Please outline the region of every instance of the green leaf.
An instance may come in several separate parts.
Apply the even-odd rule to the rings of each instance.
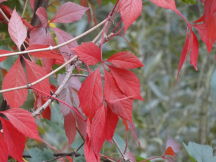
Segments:
[[[195,159],[195,161],[200,162],[214,162],[216,161],[216,157],[214,156],[213,155],[213,151],[212,147],[211,147],[207,145],[203,145],[192,142],[188,142],[190,143],[188,145],[184,144],[184,146],[189,155]]]

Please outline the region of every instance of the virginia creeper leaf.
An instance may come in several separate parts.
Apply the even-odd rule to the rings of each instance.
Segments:
[[[85,115],[91,119],[93,118],[97,110],[101,107],[103,99],[102,88],[102,83],[99,69],[96,70],[96,71],[90,74],[82,84],[82,85],[79,91],[80,106],[85,114]]]
[[[0,162],[5,162],[8,160],[9,152],[8,154],[8,149],[3,137],[3,135],[4,134],[0,133],[0,153],[1,151],[0,156]]]
[[[25,25],[23,23],[21,17],[17,14],[16,10],[14,10],[9,21],[8,28],[9,33],[11,38],[15,44],[16,44],[19,49],[20,49],[21,46],[25,40],[27,36],[27,29]]]
[[[109,107],[112,111],[114,113],[120,117],[126,120],[132,121],[132,105],[133,101],[122,93],[115,81],[113,77],[109,72],[105,71],[105,80],[104,93],[106,101],[109,103]]]
[[[111,141],[113,137],[115,130],[116,127],[118,122],[118,116],[112,112],[110,108],[108,106],[107,110],[106,121],[105,128],[104,132],[105,130],[106,140],[107,140]]]
[[[3,80],[2,88],[5,89],[12,88],[25,85],[27,84],[25,73],[20,61],[19,59],[19,57],[6,75]],[[21,106],[26,101],[28,93],[28,90],[26,89],[18,89],[20,90],[15,90],[8,92],[3,93],[3,95],[6,100],[8,104],[11,108],[17,108]]]
[[[192,48],[191,46],[192,50],[191,48],[190,61],[191,65],[193,65],[196,70],[198,70],[197,65],[199,50],[199,43],[197,38],[193,31],[191,33],[191,42],[192,46],[191,44]]]
[[[24,151],[26,139],[24,135],[19,132],[8,120],[1,118],[0,118],[2,123],[4,135],[4,140],[7,146],[9,155],[20,162],[22,162],[22,156]]]
[[[79,46],[77,46],[77,47],[73,49],[79,57],[81,61],[82,61],[88,65],[94,65],[101,61],[102,61],[101,54],[101,50],[98,46],[91,42],[87,42],[89,43],[83,43]]]
[[[30,60],[25,59],[27,75],[28,81],[31,83],[41,78],[47,74],[43,67],[42,67],[38,65],[33,62],[29,61]],[[49,81],[50,80],[46,79],[44,80],[33,86],[31,86],[42,91],[48,94],[50,94],[50,86]]]
[[[178,67],[178,74],[180,72],[183,65],[185,61],[187,53],[188,53],[190,40],[190,33],[187,33],[186,35],[186,39],[182,50],[180,59]]]
[[[41,23],[43,27],[47,27],[48,23],[48,16],[45,8],[43,7],[39,7],[36,12],[37,15],[40,20]]]
[[[198,40],[196,36],[192,30],[189,30],[191,31],[187,33],[185,43],[181,53],[181,57],[179,62],[178,71],[178,75],[186,59],[187,54],[190,54],[190,62],[194,67],[197,71],[197,64],[199,49],[199,45]]]
[[[129,28],[128,27],[132,25],[141,14],[142,12],[142,0],[121,0],[119,3],[119,8],[121,16],[121,18],[124,24],[124,29],[125,31]]]
[[[126,52],[120,52],[115,54],[110,57],[107,61],[111,63],[116,67],[124,69],[131,69],[140,67],[144,66],[135,55],[129,52],[125,51]]]
[[[64,116],[64,125],[65,131],[68,141],[69,146],[71,143],[72,145],[73,140],[74,141],[76,134],[76,122],[72,112],[68,113],[68,114]]]
[[[61,6],[60,7],[57,12],[53,19],[52,18],[51,22],[64,23],[70,23],[76,21],[78,21],[83,16],[87,9],[88,8],[84,7],[72,2],[67,2],[65,3]]]
[[[99,153],[105,140],[105,134],[104,130],[106,121],[106,111],[103,105],[102,107],[98,109],[92,121],[88,121],[87,124],[87,143],[84,144],[88,146],[85,146],[85,153],[86,161],[89,162],[93,159],[97,159],[96,160],[95,162],[100,161],[99,158],[100,157]]]
[[[9,109],[5,111],[0,112],[1,113],[5,115],[9,120],[12,125],[21,133],[25,136],[31,138],[39,140],[41,140],[41,139],[38,134],[37,127],[35,121],[36,120],[32,117],[31,113],[25,110],[20,108],[15,108],[17,109]]]
[[[87,120],[87,131],[86,129],[87,135],[85,139],[84,151],[86,162],[98,162],[100,161],[98,155],[97,156],[91,146],[92,145],[91,142],[92,144],[91,139],[91,131],[90,124],[90,120]]]
[[[142,100],[142,97],[140,95],[140,84],[139,80],[133,72],[123,69],[116,68],[112,67],[110,67],[110,69],[111,73],[117,84],[117,85],[122,92],[127,96],[134,99],[138,99]]]

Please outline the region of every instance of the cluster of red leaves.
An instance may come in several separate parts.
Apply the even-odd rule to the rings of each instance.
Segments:
[[[88,65],[95,65],[101,62],[101,65],[93,72],[89,75],[87,79],[83,82],[81,87],[79,91],[80,106],[87,118],[87,132],[85,146],[85,156],[87,161],[100,161],[100,155],[99,153],[105,140],[111,141],[115,130],[117,123],[120,117],[124,122],[127,128],[127,122],[132,122],[132,105],[134,99],[143,99],[140,95],[140,84],[138,79],[133,72],[129,71],[131,69],[141,67],[144,65],[130,52],[120,52],[113,55],[108,59],[104,61],[102,59],[102,54],[101,50],[98,46],[93,43],[84,43],[79,46],[77,46],[74,50],[81,60]]]
[[[22,157],[25,146],[26,138],[32,138],[41,141],[41,139],[38,134],[37,127],[35,122],[34,119],[29,112],[23,109],[19,108],[15,108],[4,111],[0,111],[0,122],[2,126],[2,128],[0,132],[0,153],[1,151],[0,157],[0,161],[2,162],[6,162],[8,158],[9,155],[18,161],[23,161]]]

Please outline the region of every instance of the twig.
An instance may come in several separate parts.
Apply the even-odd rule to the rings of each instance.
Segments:
[[[72,76],[77,77],[88,77],[88,75],[82,74],[72,74]]]
[[[121,150],[119,146],[114,137],[113,138],[112,140],[113,142],[116,146],[123,159],[123,161],[125,161],[125,157],[123,152]]]
[[[50,95],[51,94],[47,94],[47,93],[40,90],[36,88],[31,87],[33,88],[32,89],[43,94],[44,94],[51,99],[53,99],[63,104],[69,108],[76,113],[79,118],[83,120],[85,120],[85,119],[82,115],[77,109],[72,106],[71,106],[65,102],[55,97]]]
[[[9,21],[9,19],[1,8],[0,7],[0,12],[6,20],[8,23]]]
[[[101,22],[95,26],[91,28],[85,32],[75,37],[74,38],[62,43],[55,46],[50,46],[46,48],[35,49],[31,50],[22,51],[18,52],[14,52],[5,54],[1,54],[0,57],[0,58],[3,57],[16,55],[20,55],[28,53],[39,52],[43,51],[54,50],[66,45],[81,38],[95,30],[104,24],[110,19],[107,18],[105,19]],[[1,13],[1,9],[0,11]]]
[[[24,6],[22,14],[22,18],[24,16],[27,6],[29,0],[25,0]]]
[[[75,67],[75,65],[71,65],[68,69],[66,73],[65,77],[61,84],[56,91],[52,96],[55,97],[62,91],[65,85],[70,78],[71,74],[71,70],[72,72]],[[52,101],[52,99],[47,100],[41,107],[40,107],[32,113],[33,116],[37,116],[38,115],[48,107],[48,106]]]
[[[63,68],[67,65],[71,63],[71,62],[76,60],[77,58],[77,56],[72,57],[70,60],[69,60],[60,66],[59,67],[48,74],[37,80],[33,82],[26,85],[21,86],[7,89],[0,90],[0,93],[8,92],[10,91],[22,89],[29,88],[36,84],[37,84],[42,81],[46,79]]]
[[[59,158],[60,157],[69,156],[73,156],[77,157],[82,155],[76,152],[71,152],[69,153],[57,153],[53,154],[54,157],[58,157]],[[23,155],[23,158],[32,158],[32,156],[30,155]]]

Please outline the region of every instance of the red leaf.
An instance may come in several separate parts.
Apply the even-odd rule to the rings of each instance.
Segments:
[[[106,111],[104,107],[102,105],[102,107],[98,109],[92,121],[93,122],[89,121],[87,123],[87,143],[84,144],[86,145],[84,151],[85,149],[85,154],[86,160],[89,162],[93,162],[90,160],[94,159],[98,159],[94,162],[98,161],[99,162],[100,157],[99,153],[102,147],[106,137],[105,136],[104,127],[105,129],[106,115]]]
[[[142,0],[121,0],[119,3],[119,8],[121,16],[121,18],[124,24],[124,30],[126,31],[130,25],[132,25],[141,14],[142,12]]]
[[[111,73],[117,84],[117,85],[122,92],[127,96],[130,98],[137,99],[143,100],[142,99],[142,97],[140,95],[140,84],[139,80],[133,72],[123,69],[116,68],[112,67],[110,67],[110,69]]]
[[[37,126],[36,125],[35,120],[32,116],[31,113],[25,110],[20,108],[15,108],[17,109],[9,109],[5,111],[0,112],[5,115],[9,120],[12,125],[21,133],[25,136],[31,138],[35,139],[40,141],[41,139],[38,134]]]
[[[96,71],[90,74],[82,84],[82,85],[79,91],[80,106],[85,114],[85,115],[91,119],[93,118],[97,110],[101,107],[103,99],[103,94],[102,83],[100,73],[100,69],[97,69]]]
[[[72,144],[73,140],[74,141],[76,134],[76,122],[74,117],[71,111],[69,114],[68,112],[68,114],[64,116],[64,126],[66,135],[68,139],[68,143],[69,145]]]
[[[75,3],[69,2],[65,3],[58,9],[58,10],[55,16],[51,21],[51,22],[64,23],[71,23],[75,21],[78,21],[84,14],[86,12],[87,8],[79,5]]]
[[[178,74],[180,72],[182,67],[184,63],[185,62],[186,56],[188,52],[190,40],[190,35],[188,32],[186,35],[186,39],[182,50],[180,59],[178,67]]]
[[[160,7],[173,10],[174,11],[176,11],[176,5],[174,0],[150,0],[151,2]]]
[[[102,107],[98,109],[93,119],[90,128],[91,126],[91,136],[90,136],[92,143],[92,148],[93,148],[95,153],[98,154],[99,154],[100,151],[102,147],[105,140],[105,131],[104,127],[105,129],[106,119],[106,111],[103,105]]]
[[[3,80],[2,88],[5,89],[12,88],[25,85],[27,84],[25,73],[20,61],[19,57],[6,75]],[[21,106],[26,101],[28,93],[28,90],[26,89],[18,89],[20,90],[16,90],[8,92],[3,93],[3,95],[6,100],[8,104],[11,108],[17,108]]]
[[[3,54],[7,54],[12,52],[10,51],[4,50],[0,50],[0,55]],[[0,57],[0,62],[5,60],[7,57]]]
[[[135,55],[129,52],[125,51],[126,52],[120,52],[115,54],[110,57],[107,61],[111,63],[116,67],[124,69],[131,69],[140,67],[144,66]]]
[[[16,44],[19,49],[20,49],[21,46],[25,40],[27,36],[27,29],[25,25],[23,23],[20,16],[17,14],[16,10],[14,10],[9,21],[8,28],[9,33],[11,38],[15,44]]]
[[[27,77],[29,82],[33,82],[41,78],[46,75],[46,70],[40,66],[26,59],[25,60],[26,65]],[[44,80],[33,86],[33,87],[42,91],[49,94],[50,92],[50,85],[49,80],[48,78]]]
[[[173,151],[172,147],[168,147],[165,152],[164,155],[166,155],[175,156],[175,152]]]
[[[190,61],[191,65],[193,65],[196,70],[198,70],[197,65],[198,56],[199,52],[199,43],[197,38],[193,31],[191,31],[191,42],[192,40],[191,44],[192,42],[192,48],[191,46],[192,50],[191,48]]]
[[[74,55],[73,51],[71,49],[77,46],[77,42],[75,41],[72,42],[62,47],[60,47],[60,50],[62,54],[66,60],[70,59],[72,55],[73,56]],[[54,31],[57,37],[58,41],[59,45],[60,44],[72,39],[73,37],[68,33],[64,31],[59,29],[60,28],[52,28]]]
[[[31,45],[38,44],[53,45],[54,45],[54,42],[50,34],[47,30],[47,29],[43,27],[38,27],[40,28],[33,29],[30,33],[29,44]]]
[[[106,101],[109,103],[109,107],[112,111],[114,113],[122,118],[126,120],[132,121],[132,105],[133,101],[123,94],[119,88],[118,87],[113,77],[109,72],[105,71],[105,80],[104,93]]]
[[[211,42],[211,39],[210,41],[207,33],[207,28],[205,24],[197,24],[193,26],[197,29],[201,39],[202,39],[202,40],[206,45],[208,52],[211,52],[213,44],[213,42]]]
[[[35,57],[44,58],[53,59],[58,60],[58,61],[63,63],[64,61],[63,57],[61,56],[57,50],[46,50],[48,51],[33,52],[28,54],[35,56]],[[25,50],[30,50],[44,48],[50,47],[48,45],[36,44],[30,46]]]
[[[112,112],[110,108],[108,106],[107,111],[106,120],[105,131],[104,129],[106,136],[106,140],[110,140],[111,141],[113,137],[115,130],[116,127],[118,122],[118,116]]]
[[[79,46],[77,46],[77,47],[73,49],[79,57],[81,61],[82,61],[88,65],[94,65],[101,61],[102,61],[101,54],[101,50],[98,46],[91,42],[87,42],[89,43],[83,43]]]
[[[3,137],[3,135],[4,134],[0,133],[0,162],[6,162],[8,159],[9,154],[8,153],[8,149]]]
[[[8,0],[0,0],[0,3],[7,1]]]
[[[39,7],[36,12],[37,15],[40,20],[41,23],[43,27],[47,27],[48,23],[48,16],[45,8],[43,7]]]
[[[10,156],[17,160],[21,162],[22,161],[22,156],[24,151],[26,139],[24,135],[19,132],[9,121],[2,118],[1,119],[0,117],[3,128],[4,136],[4,140],[8,148],[8,152]]]
[[[179,63],[178,69],[178,73],[179,73],[186,59],[187,54],[190,54],[190,62],[194,67],[197,71],[197,64],[199,49],[199,44],[196,36],[192,30],[189,30],[191,31],[187,33],[185,43],[181,53],[181,57]]]

